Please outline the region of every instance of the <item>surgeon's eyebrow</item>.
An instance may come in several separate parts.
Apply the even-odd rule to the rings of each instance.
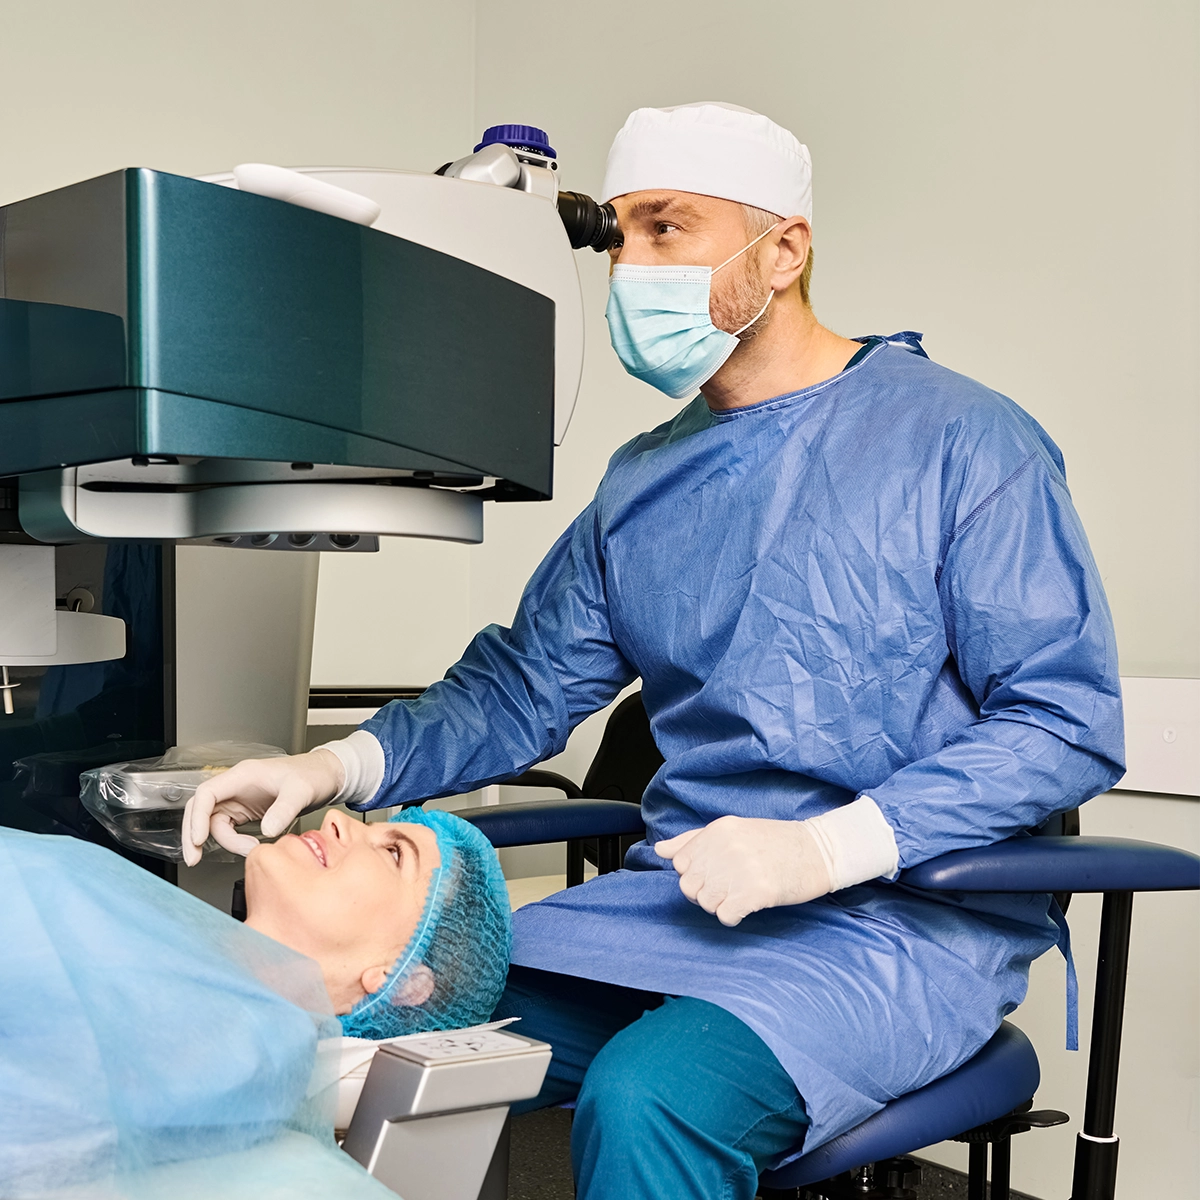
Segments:
[[[686,202],[672,197],[663,197],[656,199],[645,199],[635,202],[630,208],[627,219],[632,220],[660,216],[664,213],[686,219],[700,216],[699,210]]]

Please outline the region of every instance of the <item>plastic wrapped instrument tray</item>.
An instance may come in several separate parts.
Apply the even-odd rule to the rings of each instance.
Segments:
[[[162,757],[115,763],[84,772],[80,777],[80,798],[84,805],[120,845],[173,862],[182,862],[181,833],[184,806],[200,785],[243,759],[282,756],[287,752],[277,747],[249,743],[219,742],[198,746],[170,748]],[[207,850],[210,858],[233,862],[233,856],[209,839]]]

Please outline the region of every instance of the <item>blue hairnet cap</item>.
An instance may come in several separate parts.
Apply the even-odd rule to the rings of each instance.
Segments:
[[[495,849],[475,826],[448,812],[410,808],[398,813],[392,821],[422,824],[435,831],[441,863],[432,876],[420,922],[380,990],[368,996],[340,1019],[345,1036],[378,1039],[476,1025],[488,1021],[505,987],[511,948],[511,912],[508,892]],[[414,1005],[403,1003],[404,985],[422,965],[433,974],[433,992],[423,1004]]]

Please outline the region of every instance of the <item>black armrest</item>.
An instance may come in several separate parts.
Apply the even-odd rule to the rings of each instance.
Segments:
[[[525,802],[465,811],[460,810],[455,814],[477,826],[497,848],[548,843],[585,838],[645,833],[640,807],[623,801],[592,799],[573,799]]]
[[[573,781],[557,773],[537,768],[533,768],[516,777],[502,781],[502,786],[538,787],[555,788],[563,791],[568,799],[577,799],[582,797],[582,791]]]
[[[1200,889],[1200,856],[1176,848],[1127,839],[1096,837],[1027,837],[1008,840],[994,845],[950,852],[904,871],[899,881],[922,889],[971,892],[1121,892]]]

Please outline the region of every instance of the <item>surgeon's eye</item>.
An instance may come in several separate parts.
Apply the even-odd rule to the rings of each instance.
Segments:
[[[667,222],[658,222],[655,226],[655,232],[656,236],[663,236],[672,230],[677,229],[677,227]]]

